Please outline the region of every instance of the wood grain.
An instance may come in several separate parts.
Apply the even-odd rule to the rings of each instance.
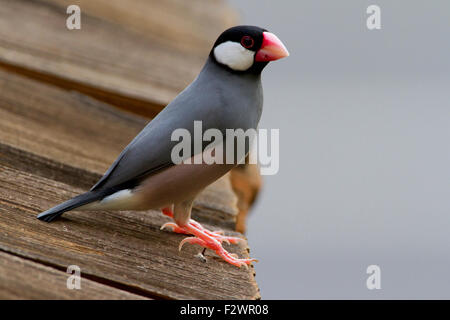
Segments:
[[[36,219],[37,213],[83,191],[75,187],[1,165],[0,167],[0,250],[60,268],[65,268],[69,265],[78,265],[86,275],[111,282],[118,286],[133,289],[146,297],[173,299],[254,299],[260,297],[254,278],[253,272],[244,268],[238,269],[207,252],[208,262],[204,263],[194,256],[200,249],[194,246],[186,246],[178,253],[178,244],[184,236],[158,229],[168,219],[156,211],[138,212],[88,212],[69,212],[60,220],[50,224],[44,223]],[[242,257],[248,256],[248,249],[246,242],[231,246],[228,249]]]
[[[222,1],[145,1],[141,0],[123,1],[107,1],[3,0],[0,9],[0,64],[12,70],[67,88],[76,90],[141,114],[153,116],[179,93],[198,73],[207,56],[208,52],[219,33],[235,23],[235,16],[229,7]],[[82,9],[82,30],[67,30],[66,25],[66,5],[79,3]]]
[[[237,17],[235,10],[230,7],[226,1],[220,0],[192,0],[188,1],[178,0],[124,0],[41,0],[44,2],[57,5],[64,8],[73,4],[80,6],[83,13],[124,27],[138,33],[142,36],[163,44],[168,47],[186,54],[203,58],[211,48],[211,44],[225,28],[236,23]]]
[[[66,213],[59,221],[48,224],[35,219],[38,213],[89,189],[101,176],[122,150],[149,121],[135,114],[153,117],[197,75],[217,35],[229,26],[236,24],[236,14],[224,0],[193,0],[188,2],[179,0],[96,0],[3,0],[0,9],[0,298],[43,299],[146,299],[260,299],[253,268],[239,269],[226,263],[207,250],[207,263],[194,257],[202,248],[186,245],[180,253],[177,246],[184,236],[160,230],[160,226],[169,219],[156,211],[135,212],[75,211]],[[235,231],[238,200],[227,175],[203,191],[194,204],[193,216],[210,229],[223,228],[227,234],[244,237]],[[70,31],[66,28],[66,6],[78,4],[82,11],[82,29]],[[68,290],[65,285],[67,278],[65,271],[68,265],[78,265],[82,271],[82,290]],[[226,249],[248,258],[248,246],[245,240]]]
[[[81,94],[69,92],[16,75],[0,71],[0,186],[0,250],[63,270],[70,264],[79,265],[87,277],[149,298],[182,299],[258,299],[259,294],[252,270],[238,269],[211,255],[206,264],[194,257],[200,248],[186,246],[180,254],[177,248],[182,236],[158,230],[167,219],[157,211],[139,212],[68,212],[61,220],[51,224],[44,223],[36,219],[36,214],[86,190],[92,181],[96,180],[131,137],[145,124],[145,120],[133,115],[129,115]],[[234,228],[236,209],[236,197],[232,191],[227,176],[205,190],[196,202],[194,213],[213,224],[210,228],[225,227]],[[237,246],[231,246],[229,250],[247,257],[247,246],[245,242]]]
[[[149,121],[133,114],[125,113],[106,104],[79,93],[70,92],[0,70],[0,141],[4,146],[0,148],[0,154],[3,153],[3,163],[14,163],[23,170],[40,174],[45,177],[55,179],[87,190],[99,179],[123,149],[145,125]],[[195,202],[193,216],[201,220],[231,229],[235,227],[237,212],[237,199],[230,186],[229,177],[227,175],[207,188]],[[22,151],[31,154],[23,157]]]
[[[83,273],[81,272],[81,289],[67,289],[67,280],[70,274],[64,272],[41,264],[2,252],[0,252],[0,299],[35,299],[40,300],[69,299],[86,300],[90,299],[101,300],[105,299],[112,300],[138,300],[145,299],[144,297],[105,285],[96,282],[83,277]]]

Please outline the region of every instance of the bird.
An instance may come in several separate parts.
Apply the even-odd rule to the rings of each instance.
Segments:
[[[191,218],[191,212],[194,200],[202,190],[235,167],[237,163],[194,163],[187,161],[177,163],[173,161],[172,151],[178,141],[172,141],[172,133],[178,129],[184,129],[193,134],[195,121],[201,121],[202,130],[216,129],[223,133],[229,129],[257,129],[263,106],[263,94],[261,80],[261,73],[268,63],[289,56],[287,49],[276,35],[263,28],[247,25],[239,25],[228,29],[221,33],[215,42],[198,76],[155,117],[143,129],[123,150],[102,177],[90,190],[39,214],[38,219],[47,222],[54,221],[65,212],[73,210],[160,210],[173,221],[164,224],[160,229],[170,229],[174,232],[190,236],[180,241],[179,250],[186,243],[201,245],[205,249],[212,250],[225,261],[237,267],[247,267],[258,260],[250,258],[242,259],[223,248],[222,243],[235,244],[242,238],[225,236],[222,231],[210,231]],[[191,159],[206,151],[206,144],[202,143],[200,150],[192,148],[183,155],[184,159]],[[247,146],[245,153],[249,151]]]

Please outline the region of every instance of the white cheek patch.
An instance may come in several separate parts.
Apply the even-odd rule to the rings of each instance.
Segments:
[[[243,47],[240,43],[228,41],[217,46],[214,50],[214,54],[215,58],[218,62],[223,64],[229,67],[234,70],[239,71],[244,71],[248,69],[253,65],[255,52],[254,52]]]

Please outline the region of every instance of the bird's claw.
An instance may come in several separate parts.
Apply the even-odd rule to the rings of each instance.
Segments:
[[[245,240],[241,238],[235,237],[223,236],[224,232],[220,230],[214,231],[210,231],[204,228],[197,222],[191,219],[185,226],[181,227],[174,223],[170,222],[164,224],[161,229],[171,228],[174,232],[184,234],[190,234],[195,236],[184,238],[180,243],[178,248],[180,252],[185,243],[196,244],[204,248],[212,250],[219,256],[227,262],[238,267],[244,266],[246,269],[251,263],[259,261],[255,259],[239,259],[237,254],[230,253],[224,249],[222,245],[223,243],[232,244],[236,244]],[[207,261],[201,252],[196,257],[202,258],[203,261]]]
[[[238,237],[224,236],[224,231],[220,230],[212,231],[205,229],[198,223],[193,220],[190,220],[190,222],[194,221],[195,222],[194,226],[199,229],[206,232],[209,235],[217,240],[221,243],[225,243],[229,245],[238,243],[241,241],[246,241],[243,239]],[[183,234],[190,234],[185,228],[179,227],[176,223],[170,222],[166,222],[168,223],[164,223],[161,227],[160,230],[164,230],[170,228],[172,232]]]
[[[199,246],[205,247],[207,246],[205,242],[202,240],[196,237],[187,237],[180,242],[179,246],[178,248],[180,252],[182,248],[185,243],[196,244],[201,245]]]
[[[213,239],[213,242],[208,242],[196,237],[187,237],[180,242],[179,247],[180,252],[185,243],[196,244],[208,249],[215,251],[217,255],[218,255],[222,258],[227,262],[238,267],[242,267],[243,266],[247,269],[250,264],[254,262],[258,262],[258,259],[239,259],[237,254],[230,253],[223,248],[220,243]],[[200,252],[197,256],[202,254]]]
[[[169,228],[173,231],[172,232],[184,234],[188,234],[184,229],[180,227],[176,224],[171,222],[167,222],[161,226],[160,230],[165,230],[163,229]]]
[[[171,228],[172,230],[172,232],[175,226],[175,224],[170,222],[166,222],[168,223],[164,223],[160,228],[160,230],[165,230],[167,228]]]

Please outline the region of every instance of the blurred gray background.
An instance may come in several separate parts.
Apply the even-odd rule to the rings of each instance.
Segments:
[[[264,188],[248,222],[248,235],[253,256],[261,260],[256,266],[256,277],[264,299],[356,298],[367,299],[392,298],[450,298],[450,41],[450,1],[364,1],[360,0],[344,1],[310,0],[306,1],[232,0],[232,4],[241,11],[243,23],[263,26],[278,35],[290,51],[289,58],[270,64],[263,74],[265,107],[260,128],[280,128],[280,172],[274,176],[266,176]],[[366,28],[366,8],[372,4],[380,5],[382,29],[371,31]],[[372,263],[381,267],[381,290],[366,289],[366,267]]]

